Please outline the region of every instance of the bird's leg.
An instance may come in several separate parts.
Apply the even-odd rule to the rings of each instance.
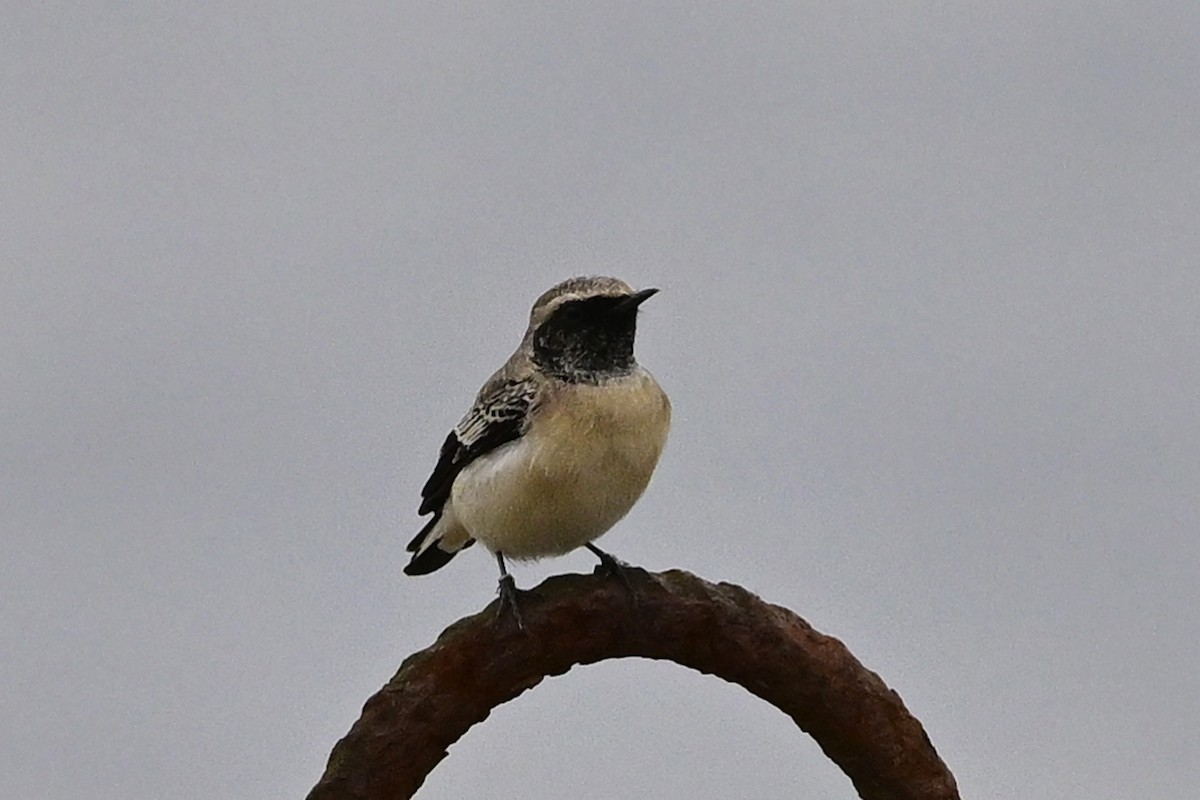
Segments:
[[[633,567],[590,543],[584,546],[600,559],[600,564],[596,569],[616,577],[623,583],[635,600],[637,596],[628,573]]]
[[[507,571],[504,558],[501,552],[497,551],[495,555],[500,569],[499,590],[499,601],[497,613],[497,620],[502,616],[506,607],[510,608],[515,619],[518,629],[523,629],[523,623],[517,603],[518,590],[512,577]]]

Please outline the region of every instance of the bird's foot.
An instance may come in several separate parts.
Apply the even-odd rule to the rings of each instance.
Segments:
[[[504,616],[506,608],[510,609],[518,629],[524,630],[523,620],[520,614],[518,603],[518,591],[511,575],[504,574],[499,580],[499,602],[496,616],[497,622]]]
[[[632,597],[635,604],[637,603],[637,594],[632,583],[629,572],[636,568],[589,543],[585,546],[598,557],[600,562],[594,570],[594,574],[603,574],[614,577],[620,580]]]

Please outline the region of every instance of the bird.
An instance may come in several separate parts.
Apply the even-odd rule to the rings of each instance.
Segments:
[[[537,560],[585,547],[600,559],[601,567],[630,584],[622,568],[629,566],[592,544],[630,511],[647,487],[666,443],[671,419],[671,402],[660,384],[633,356],[638,310],[658,289],[636,289],[614,277],[582,276],[563,281],[544,292],[533,304],[524,337],[507,362],[482,385],[471,407],[444,440],[437,463],[422,490],[418,514],[432,516],[406,547],[412,555],[403,572],[422,576],[444,567],[458,552],[478,541],[494,555],[500,570],[498,614],[510,607],[521,627],[516,587],[505,560]]]

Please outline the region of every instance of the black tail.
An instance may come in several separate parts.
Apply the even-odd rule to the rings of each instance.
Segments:
[[[422,528],[408,544],[406,547],[406,552],[416,552],[442,516],[441,511],[437,511],[434,515]]]
[[[449,562],[459,551],[449,552],[442,550],[436,543],[418,555],[415,555],[403,571],[407,575],[413,576],[427,574],[435,571]]]
[[[446,564],[457,554],[458,550],[452,551],[443,550],[440,542],[435,542],[422,552],[417,552],[430,534],[441,517],[441,512],[437,512],[429,522],[424,526],[407,546],[407,551],[416,553],[404,569],[404,573],[411,576],[428,574],[439,569]],[[475,541],[471,539],[466,542],[460,550],[470,546]]]

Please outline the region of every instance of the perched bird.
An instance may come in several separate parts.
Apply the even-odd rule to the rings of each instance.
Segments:
[[[510,359],[482,386],[472,407],[445,439],[436,467],[423,488],[419,514],[434,514],[406,548],[414,554],[404,571],[410,575],[430,574],[477,540],[496,556],[500,571],[501,608],[510,605],[520,623],[515,587],[504,558],[526,560],[564,554],[583,545],[597,555],[606,569],[622,576],[620,562],[591,543],[623,518],[647,487],[667,438],[671,412],[670,400],[655,380],[633,357],[638,308],[658,289],[635,290],[623,281],[608,277],[578,277],[564,281],[542,294],[533,305],[526,334]]]

